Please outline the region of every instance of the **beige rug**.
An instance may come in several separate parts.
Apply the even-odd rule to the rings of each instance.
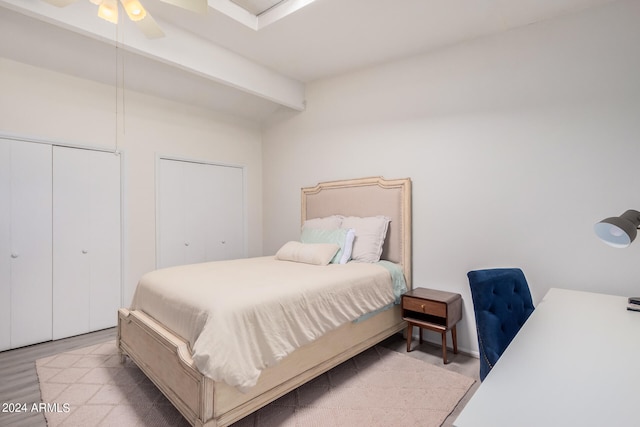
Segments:
[[[354,427],[359,426],[440,426],[474,382],[473,379],[384,348],[377,346],[348,361],[236,423],[233,427],[318,426]],[[36,362],[43,402],[47,403],[45,413],[49,426],[127,426],[188,426],[187,422],[159,391],[131,361],[120,364],[114,341],[80,349],[41,359]]]

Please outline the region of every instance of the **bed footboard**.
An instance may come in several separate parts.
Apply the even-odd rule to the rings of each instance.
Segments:
[[[217,426],[213,417],[214,390],[215,382],[199,373],[193,362],[188,344],[177,336],[170,333],[153,319],[141,312],[124,309],[120,309],[118,315],[118,322],[117,345],[122,358],[129,356],[136,364],[154,383],[192,425],[197,426]]]
[[[407,324],[400,318],[400,310],[397,306],[362,322],[346,324],[311,343],[298,349],[282,360],[279,364],[264,371],[257,385],[244,394],[223,383],[218,383],[199,373],[193,362],[187,342],[169,331],[143,312],[119,309],[117,344],[122,357],[128,356],[134,361],[193,426],[220,427],[228,426],[321,374],[405,328]]]

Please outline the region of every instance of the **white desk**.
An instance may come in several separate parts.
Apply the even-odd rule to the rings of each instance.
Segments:
[[[545,426],[621,426],[640,425],[640,312],[626,311],[627,297],[557,289],[551,289],[539,304],[454,423],[456,427]]]

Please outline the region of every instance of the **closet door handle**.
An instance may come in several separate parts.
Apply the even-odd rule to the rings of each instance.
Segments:
[[[83,249],[81,252],[83,253],[81,254],[87,254],[88,252],[88,250],[87,249]]]
[[[13,258],[14,259],[19,257],[19,254],[14,252],[12,253],[11,254],[11,258]]]
[[[184,244],[185,246],[189,246],[189,242],[185,242]]]

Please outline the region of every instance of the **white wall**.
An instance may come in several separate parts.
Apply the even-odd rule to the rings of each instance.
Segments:
[[[640,295],[640,242],[625,250],[613,249],[597,240],[591,228],[600,219],[640,207],[640,193],[636,186],[640,156],[640,1],[627,1],[461,44],[424,55],[309,84],[305,113],[277,117],[264,132],[264,253],[272,253],[299,233],[300,188],[325,180],[381,175],[387,178],[411,177],[413,181],[414,285],[462,293],[465,309],[458,335],[462,350],[477,351],[472,304],[466,274],[471,269],[518,266],[527,274],[536,304],[551,286],[624,295]]]
[[[0,58],[0,134],[41,139],[50,142],[111,149],[117,148],[123,152],[124,202],[124,304],[128,306],[140,275],[155,268],[155,163],[158,155],[245,166],[247,197],[247,251],[249,256],[257,256],[262,254],[262,158],[260,129],[254,124],[216,115],[211,112],[129,91],[119,94],[116,104],[116,89],[112,87]]]

